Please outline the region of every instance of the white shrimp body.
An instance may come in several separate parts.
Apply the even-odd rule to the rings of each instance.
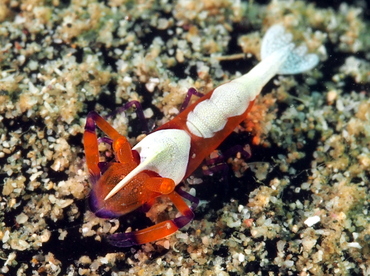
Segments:
[[[223,129],[229,118],[243,114],[249,106],[250,102],[254,100],[266,83],[277,74],[296,74],[310,69],[316,66],[319,60],[317,55],[313,54],[306,54],[306,47],[302,46],[295,49],[291,40],[291,34],[285,32],[284,26],[279,25],[275,25],[269,28],[262,41],[261,53],[262,61],[255,66],[251,71],[242,76],[216,88],[210,98],[198,104],[193,111],[188,114],[187,121],[187,126],[193,135],[200,137],[207,138],[213,137],[215,133]]]
[[[274,25],[268,29],[262,41],[261,52],[262,61],[257,64],[251,71],[244,75],[227,83],[221,85],[199,100],[196,106],[190,106],[169,122],[165,124],[147,136],[133,148],[139,152],[141,163],[115,186],[107,196],[105,200],[111,197],[139,173],[146,170],[154,171],[164,178],[171,178],[177,184],[197,167],[207,155],[211,153],[244,118],[248,108],[258,95],[267,82],[277,74],[297,74],[311,69],[316,66],[319,60],[317,54],[306,54],[306,46],[294,47],[291,34],[287,33],[282,25]]]

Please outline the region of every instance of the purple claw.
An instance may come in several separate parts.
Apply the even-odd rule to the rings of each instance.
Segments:
[[[114,142],[113,141],[111,138],[107,137],[101,137],[99,138],[98,139],[98,143],[106,143],[110,145]]]
[[[90,194],[89,201],[89,205],[91,210],[97,217],[111,219],[116,218],[122,216],[106,209],[98,209],[98,202],[94,193],[92,191]]]
[[[117,114],[118,113],[122,113],[131,108],[131,107],[135,107],[135,111],[142,125],[142,126],[144,133],[149,133],[149,129],[146,121],[142,106],[141,106],[140,102],[136,101],[131,101],[129,102],[128,102],[121,107],[119,108],[111,114],[107,116],[108,118],[113,116]]]
[[[194,213],[192,212],[197,206],[199,202],[199,199],[182,190],[182,189],[176,186],[176,192],[182,197],[191,202],[190,210],[181,216],[174,219],[172,221],[179,229],[183,227],[192,221],[194,217]],[[113,245],[119,247],[129,247],[140,244],[136,238],[136,232],[129,232],[127,233],[121,233],[113,234],[107,237],[108,242]]]
[[[203,173],[206,175],[213,175],[211,174],[221,171],[225,171],[224,176],[227,176],[227,172],[229,168],[226,162],[227,159],[234,156],[238,153],[240,153],[244,159],[247,159],[251,157],[251,152],[248,144],[244,147],[240,145],[235,145],[226,151],[226,152],[219,156],[215,158],[211,158],[206,160],[205,162],[207,166],[207,169],[203,169]]]
[[[95,111],[90,111],[88,114],[85,126],[85,131],[88,131],[94,133],[96,128],[95,123],[95,119],[98,115],[99,116]]]
[[[121,233],[113,234],[107,237],[108,242],[113,245],[119,247],[129,247],[140,244],[137,241],[135,236],[135,232],[129,232],[127,233]],[[173,222],[179,229],[191,222],[194,217],[194,213],[192,212],[184,216],[181,216],[172,220]]]
[[[189,88],[185,98],[182,105],[180,109],[180,113],[181,112],[187,107],[188,107],[190,100],[193,95],[200,97],[204,96],[205,95],[199,92],[194,88]]]
[[[131,247],[135,245],[138,245],[138,241],[137,243],[134,232],[130,232],[128,233],[123,233],[113,234],[107,237],[108,242],[114,246],[119,247]]]
[[[194,217],[195,216],[193,212],[191,212],[185,216],[181,216],[177,218],[173,219],[174,224],[180,229],[182,228],[192,221]]]
[[[175,190],[179,195],[192,203],[190,207],[191,210],[193,210],[197,207],[199,203],[199,199],[184,191],[178,186],[176,186]]]

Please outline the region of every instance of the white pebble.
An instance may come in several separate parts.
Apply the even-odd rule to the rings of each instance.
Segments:
[[[351,242],[347,244],[349,248],[350,247],[360,249],[363,247],[357,242]]]
[[[239,262],[243,262],[245,259],[245,255],[241,253],[240,252],[238,258]]]
[[[153,117],[154,113],[152,109],[150,108],[148,108],[143,111],[143,112],[146,119]]]
[[[2,242],[5,243],[9,240],[10,236],[10,231],[8,230],[6,230],[2,239]]]
[[[304,225],[305,224],[310,227],[319,222],[320,222],[320,217],[318,216],[313,216],[308,218],[304,221]]]
[[[28,218],[28,216],[23,213],[22,213],[17,216],[16,217],[16,222],[19,224],[25,224],[23,223],[27,222]]]
[[[14,259],[15,261],[16,255],[16,253],[12,252],[8,255],[8,257],[5,263],[4,262],[4,266],[6,266],[10,264]]]

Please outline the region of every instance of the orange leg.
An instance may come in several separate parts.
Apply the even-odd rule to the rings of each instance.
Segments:
[[[150,227],[137,231],[126,233],[122,233],[114,234],[108,237],[108,241],[115,246],[122,247],[129,247],[134,245],[138,245],[158,240],[163,238],[174,233],[179,229],[183,227],[190,222],[194,217],[193,209],[195,209],[198,204],[199,200],[191,195],[185,192],[179,188],[169,194],[165,195],[171,200],[182,215],[179,217],[172,220],[167,220]],[[192,202],[192,204],[190,208],[183,199],[184,198]]]
[[[93,117],[94,112],[90,112],[87,118],[85,128],[83,139],[84,143],[84,147],[86,159],[87,166],[92,179],[92,182],[95,183],[100,177],[99,159],[98,142],[96,132],[95,121]]]
[[[121,135],[106,121],[97,113],[95,111],[91,111],[88,115],[85,127],[84,138],[84,146],[86,158],[87,165],[92,178],[94,184],[101,174],[99,166],[99,160],[98,141],[96,131],[96,125],[106,134],[113,140],[113,149],[115,153],[117,160],[122,163],[126,163],[133,162],[134,158],[132,154],[131,147],[129,143],[125,137]]]

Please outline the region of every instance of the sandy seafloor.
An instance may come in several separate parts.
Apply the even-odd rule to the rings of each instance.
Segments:
[[[366,275],[370,275],[370,220],[369,216],[370,138],[370,7],[363,1],[239,1],[235,0],[129,1],[121,0],[93,1],[27,0],[23,1],[1,0],[0,5],[0,177],[1,184],[0,205],[0,275]],[[234,145],[250,145],[252,157],[245,160],[238,155],[225,159],[231,169],[225,175],[222,171],[206,177],[200,169],[184,185],[184,189],[196,195],[202,201],[191,224],[167,239],[133,248],[117,248],[108,244],[105,238],[109,233],[147,227],[152,223],[142,212],[135,212],[117,220],[98,219],[89,210],[87,199],[90,189],[83,151],[82,136],[87,112],[93,109],[106,116],[131,99],[142,103],[150,128],[161,125],[177,114],[188,88],[193,87],[205,93],[220,84],[249,71],[259,60],[260,40],[267,28],[275,23],[282,23],[294,36],[296,41],[305,41],[310,51],[320,55],[320,63],[315,69],[300,75],[275,77],[264,89],[249,117],[220,147],[224,153]],[[110,122],[134,144],[142,129],[133,111],[119,114]],[[163,202],[155,207],[172,217],[177,214],[171,205]]]

